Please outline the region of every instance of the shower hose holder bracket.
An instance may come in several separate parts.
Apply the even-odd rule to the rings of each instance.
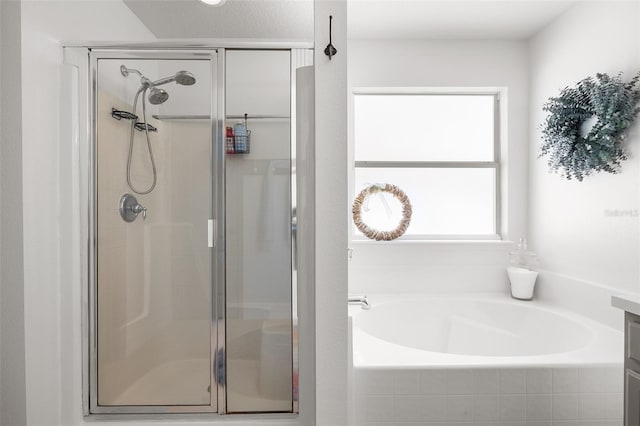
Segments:
[[[112,108],[111,116],[115,119],[120,120],[124,119],[133,121],[138,119],[138,116],[130,112],[122,110],[117,110],[116,108]]]

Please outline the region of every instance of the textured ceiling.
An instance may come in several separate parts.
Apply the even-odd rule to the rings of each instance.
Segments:
[[[536,1],[516,0],[489,1],[483,0],[466,1],[454,0],[443,1],[421,0],[348,0],[348,23],[349,37],[355,39],[527,39],[552,21],[576,2],[572,1],[540,0]]]
[[[348,0],[348,23],[349,37],[353,39],[527,39],[547,25],[577,1],[558,0]],[[123,0],[144,25],[159,39],[243,39],[277,41],[300,41],[311,42],[313,38],[313,0],[229,0],[220,7],[209,6],[198,0]]]
[[[123,0],[127,6],[158,39],[250,39],[286,41],[305,41],[309,42],[313,40],[313,0],[229,0],[221,6],[217,7],[207,5],[198,0]]]

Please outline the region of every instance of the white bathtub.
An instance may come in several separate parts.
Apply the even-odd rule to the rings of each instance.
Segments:
[[[623,336],[621,332],[581,316],[537,301],[527,302],[514,300],[505,295],[442,296],[373,294],[368,296],[372,307],[368,311],[356,306],[349,307],[352,324],[353,367],[350,382],[350,425],[360,426],[401,425],[493,426],[520,425],[622,425],[623,401]]]
[[[356,367],[412,368],[419,367],[493,367],[516,366],[539,367],[562,367],[594,365],[605,366],[621,365],[623,358],[623,333],[571,312],[536,301],[528,302],[515,300],[503,295],[476,295],[434,296],[406,294],[402,295],[369,295],[371,309],[367,311],[354,306],[350,308],[353,324],[353,360]]]

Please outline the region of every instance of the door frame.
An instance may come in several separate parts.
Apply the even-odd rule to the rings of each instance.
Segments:
[[[83,404],[85,415],[100,414],[152,414],[175,413],[223,413],[225,396],[225,336],[225,310],[224,207],[224,159],[222,131],[224,124],[224,49],[137,49],[128,47],[124,49],[87,49],[89,62],[88,89],[90,111],[88,117],[89,142],[87,163],[88,173],[88,277],[86,313],[83,317],[87,319],[86,348],[83,348],[83,356],[87,356],[88,370],[83,379]],[[211,396],[209,405],[168,405],[98,406],[97,365],[97,229],[97,113],[98,61],[102,59],[142,60],[208,60],[211,64],[211,87],[216,89],[211,94],[211,112],[210,127],[212,148],[210,161],[212,177],[210,215],[216,227],[214,246],[210,253],[211,274],[210,357],[210,370]]]

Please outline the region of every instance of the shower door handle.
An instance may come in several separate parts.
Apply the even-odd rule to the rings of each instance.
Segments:
[[[208,222],[208,247],[211,248],[215,247],[216,243],[216,220],[214,219],[210,219],[206,222]]]

